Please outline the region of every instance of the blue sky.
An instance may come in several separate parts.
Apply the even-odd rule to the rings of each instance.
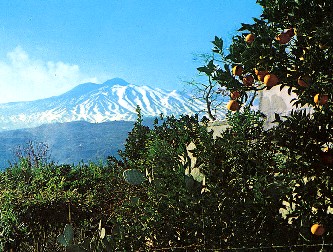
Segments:
[[[2,92],[0,102],[31,100],[62,94],[80,83],[91,81],[98,84],[115,77],[120,77],[134,84],[163,88],[168,90],[184,88],[184,81],[189,81],[197,75],[196,69],[201,63],[193,60],[195,54],[209,53],[215,35],[222,37],[227,43],[242,23],[251,23],[253,17],[258,17],[261,13],[261,7],[251,0],[89,0],[2,0],[0,4],[0,85]]]

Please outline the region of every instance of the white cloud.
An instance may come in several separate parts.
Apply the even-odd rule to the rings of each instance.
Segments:
[[[88,82],[97,82],[97,78],[86,78],[83,73],[80,72],[79,66],[65,63],[60,61],[56,62],[49,61],[47,62],[41,60],[31,59],[27,53],[19,46],[12,51],[7,53],[7,58],[2,61],[0,59],[0,86],[1,92],[0,99],[0,103],[15,101],[23,101],[39,99],[61,94],[81,83]]]

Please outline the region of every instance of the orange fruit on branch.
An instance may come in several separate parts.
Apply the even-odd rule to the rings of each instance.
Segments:
[[[289,28],[291,29],[287,29],[285,32],[285,34],[289,35],[290,37],[290,38],[294,36],[295,35],[295,31],[294,28]]]
[[[241,65],[237,65],[233,67],[232,70],[232,74],[236,76],[241,76],[243,71],[243,67]]]
[[[268,74],[268,71],[264,70],[261,70],[255,69],[255,73],[257,76],[258,80],[262,82],[264,81],[264,77]]]
[[[287,33],[280,33],[276,38],[276,39],[279,43],[280,44],[285,44],[289,43],[290,39],[291,41],[291,36]]]
[[[258,74],[257,76],[259,81],[263,82],[265,77],[267,74]]]
[[[267,74],[266,76],[265,74],[264,80],[264,84],[268,87],[272,87],[278,84],[279,80],[277,76],[274,74]]]
[[[315,104],[320,105],[324,105],[328,102],[329,98],[330,97],[326,94],[317,94],[314,96],[314,100]]]
[[[228,110],[235,111],[239,110],[240,108],[240,104],[235,100],[230,100],[226,106]]]
[[[258,75],[259,74],[259,70],[258,69],[254,69],[255,75]]]
[[[315,223],[317,224],[312,225],[311,228],[311,233],[317,236],[321,236],[325,233],[325,229],[323,225],[321,224]]]
[[[254,77],[251,75],[247,75],[243,77],[243,84],[246,86],[252,86],[252,85],[254,82]]]
[[[309,87],[311,85],[312,81],[311,77],[307,76],[300,76],[297,81],[298,85],[304,87]]]
[[[234,91],[230,93],[230,96],[232,100],[234,100],[238,99],[241,95],[239,91]]]
[[[248,34],[245,38],[245,41],[249,44],[250,44],[254,41],[255,37],[254,34],[250,34],[252,33]]]

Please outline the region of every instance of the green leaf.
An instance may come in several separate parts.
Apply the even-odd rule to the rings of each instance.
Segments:
[[[67,244],[70,245],[72,244],[74,236],[74,232],[72,226],[70,224],[66,224],[65,226],[63,235],[65,239]]]
[[[230,71],[229,66],[228,64],[224,64],[224,68],[226,72],[229,72]]]
[[[79,243],[79,246],[83,249],[85,250],[83,251],[90,251],[91,247],[90,240],[91,239],[87,238],[82,241],[84,242]]]
[[[131,197],[130,199],[133,204],[138,204],[140,199],[139,197]]]
[[[252,26],[248,24],[242,23],[241,24],[242,27],[239,29],[237,30],[240,31],[250,30]]]
[[[105,248],[105,251],[110,252],[114,251],[113,245],[112,247],[113,242],[111,238],[111,237],[104,236],[106,237],[101,241]]]
[[[200,72],[208,73],[207,72],[208,68],[205,66],[203,67],[199,67],[196,69]]]
[[[207,74],[207,75],[211,75],[215,70],[216,68],[214,64],[214,61],[212,60],[206,65],[208,66],[205,66],[197,68],[197,69],[199,72],[203,72]]]
[[[222,51],[223,49],[223,42],[222,38],[220,38],[216,36],[215,37],[214,41],[212,41],[212,42],[217,49],[219,49],[216,51]]]
[[[57,242],[66,247],[68,246],[68,243],[67,243],[65,238],[63,234],[59,234],[61,235],[58,235],[57,240]]]
[[[212,60],[210,60],[208,64],[207,65],[207,66],[210,72],[211,70],[213,72],[215,68],[214,61]]]

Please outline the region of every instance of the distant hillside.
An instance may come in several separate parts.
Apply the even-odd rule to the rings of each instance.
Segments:
[[[25,146],[29,141],[42,142],[48,145],[52,160],[59,164],[64,163],[73,164],[73,163],[104,160],[105,162],[107,156],[116,155],[119,149],[123,149],[126,138],[133,127],[134,121],[115,121],[100,123],[91,123],[81,121],[77,122],[63,123],[58,123],[43,125],[35,128],[6,131],[0,132],[0,169],[6,168],[10,165],[8,161],[14,162],[15,158],[14,151],[19,146]],[[152,125],[153,120],[147,119],[144,123],[149,126]]]

